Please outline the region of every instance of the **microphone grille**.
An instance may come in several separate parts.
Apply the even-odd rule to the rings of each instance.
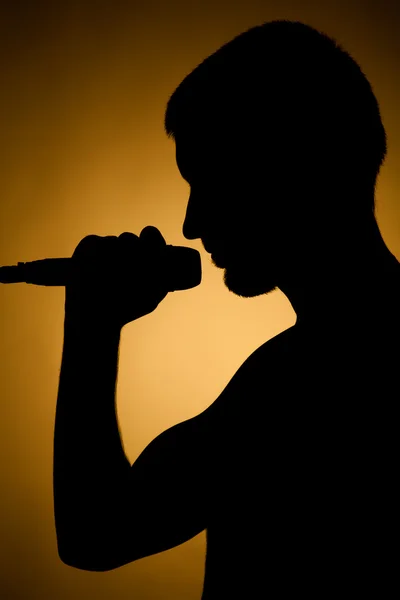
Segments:
[[[190,248],[181,246],[167,245],[167,265],[168,273],[169,291],[175,291],[189,289],[195,287],[201,283],[202,275],[201,256],[197,250]]]

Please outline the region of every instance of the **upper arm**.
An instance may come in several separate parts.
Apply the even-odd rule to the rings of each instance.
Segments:
[[[88,570],[111,570],[138,559],[170,549],[194,537],[207,527],[207,483],[209,466],[209,447],[207,441],[207,424],[209,413],[205,411],[195,417],[167,429],[150,442],[130,468],[130,472],[107,508],[107,518],[103,520],[99,518],[96,529],[91,536],[91,556],[88,564],[83,564],[81,568]]]
[[[136,560],[170,549],[191,539],[208,527],[213,484],[219,476],[216,465],[220,459],[232,462],[231,444],[235,444],[235,430],[242,419],[243,399],[260,394],[259,373],[265,365],[265,351],[261,348],[250,356],[234,375],[217,399],[203,412],[164,431],[149,443],[131,467],[123,481],[119,481],[118,492],[110,494],[110,501],[102,502],[106,518],[99,517],[93,526],[89,544],[91,551],[81,552],[91,559],[81,561],[82,569],[101,571],[114,569]]]

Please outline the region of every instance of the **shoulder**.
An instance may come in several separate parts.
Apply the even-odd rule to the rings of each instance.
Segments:
[[[294,325],[264,343],[259,347],[244,361],[215,401],[204,411],[210,419],[214,419],[219,422],[220,418],[226,419],[229,415],[235,418],[237,412],[242,413],[244,407],[250,411],[255,407],[271,401],[278,391],[284,387],[292,365],[295,365],[301,335]]]
[[[274,367],[277,367],[282,364],[287,365],[287,361],[297,354],[301,340],[301,330],[294,325],[268,340],[255,350],[244,362],[238,370],[247,373],[254,372],[258,370],[263,370]]]
[[[293,376],[293,369],[291,365],[296,363],[295,359],[298,334],[295,325],[262,344],[247,358],[234,374],[219,396],[204,412],[198,415],[205,442],[203,446],[213,464],[209,471],[216,469],[220,475],[234,464],[242,463],[249,452],[259,453],[259,446],[267,437],[273,439],[281,428],[290,404],[299,393],[297,376]]]

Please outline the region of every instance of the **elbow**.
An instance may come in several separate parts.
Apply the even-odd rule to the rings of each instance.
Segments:
[[[121,534],[122,526],[113,521],[107,524],[100,524],[100,518],[93,521],[81,518],[73,520],[71,518],[62,520],[59,517],[56,521],[56,528],[57,548],[59,559],[67,566],[84,571],[101,572],[112,571],[140,557],[140,555],[132,554],[132,544],[127,549],[126,536]]]
[[[59,553],[59,557],[61,561],[66,565],[73,568],[85,571],[96,572],[106,572],[115,570],[128,563],[113,564],[106,563],[96,560],[85,558],[86,559],[77,558],[76,556],[72,557],[71,556],[65,557]]]
[[[73,568],[85,571],[98,572],[105,572],[114,570],[132,561],[128,560],[122,560],[121,557],[117,556],[110,557],[109,554],[99,552],[99,546],[95,549],[87,547],[83,548],[82,544],[78,545],[76,544],[67,546],[58,542],[58,555],[60,560],[66,565]]]
[[[118,567],[107,567],[100,564],[96,562],[90,561],[84,561],[67,558],[64,558],[60,555],[59,555],[61,562],[70,567],[81,570],[85,571],[96,572],[104,572],[113,570]]]
[[[85,571],[103,572],[111,570],[108,566],[104,557],[104,544],[100,544],[100,539],[99,532],[92,526],[88,527],[88,519],[84,520],[81,516],[72,518],[70,515],[57,510],[55,522],[57,549],[58,556],[61,562],[70,567]],[[103,529],[101,539],[106,537]]]
[[[105,563],[105,562],[90,554],[83,556],[81,554],[68,552],[69,553],[63,552],[59,550],[58,555],[61,562],[68,566],[79,570],[95,572],[103,572],[110,571],[118,567],[115,566],[113,567]]]
[[[61,539],[57,536],[57,548],[59,559],[66,565],[73,568],[86,571],[101,572],[112,570],[114,568],[109,566],[102,556],[100,556],[98,550],[95,552],[85,544],[76,541],[73,543],[69,540]]]

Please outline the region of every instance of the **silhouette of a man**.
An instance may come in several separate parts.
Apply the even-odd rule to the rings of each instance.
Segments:
[[[224,269],[224,282],[230,291],[247,299],[279,288],[287,295],[298,317],[295,325],[261,346],[246,360],[214,403],[198,416],[169,429],[152,441],[131,467],[121,449],[115,415],[99,416],[97,402],[89,409],[86,424],[82,405],[74,413],[62,408],[62,390],[72,391],[71,381],[61,377],[55,441],[55,511],[60,556],[67,564],[87,570],[108,570],[173,547],[206,530],[207,546],[203,600],[241,598],[289,598],[304,592],[308,598],[388,597],[388,590],[398,589],[393,545],[397,540],[395,518],[397,503],[396,415],[400,290],[400,265],[383,241],[374,215],[375,183],[386,153],[386,135],[372,88],[354,60],[334,40],[303,23],[277,20],[250,29],[224,45],[187,76],[169,100],[165,121],[166,132],[175,140],[177,166],[191,188],[183,232],[187,239],[201,239],[215,266]],[[71,436],[77,436],[80,422],[92,447],[97,440],[100,456],[74,454]],[[113,351],[92,369],[113,369],[109,387],[115,385],[117,340]],[[97,485],[98,497],[80,494],[78,482],[71,491],[68,467],[78,481]],[[63,442],[70,452],[69,460],[56,462]],[[103,435],[115,441],[102,446]],[[88,525],[87,512],[97,515]],[[66,347],[62,361],[69,362]]]

